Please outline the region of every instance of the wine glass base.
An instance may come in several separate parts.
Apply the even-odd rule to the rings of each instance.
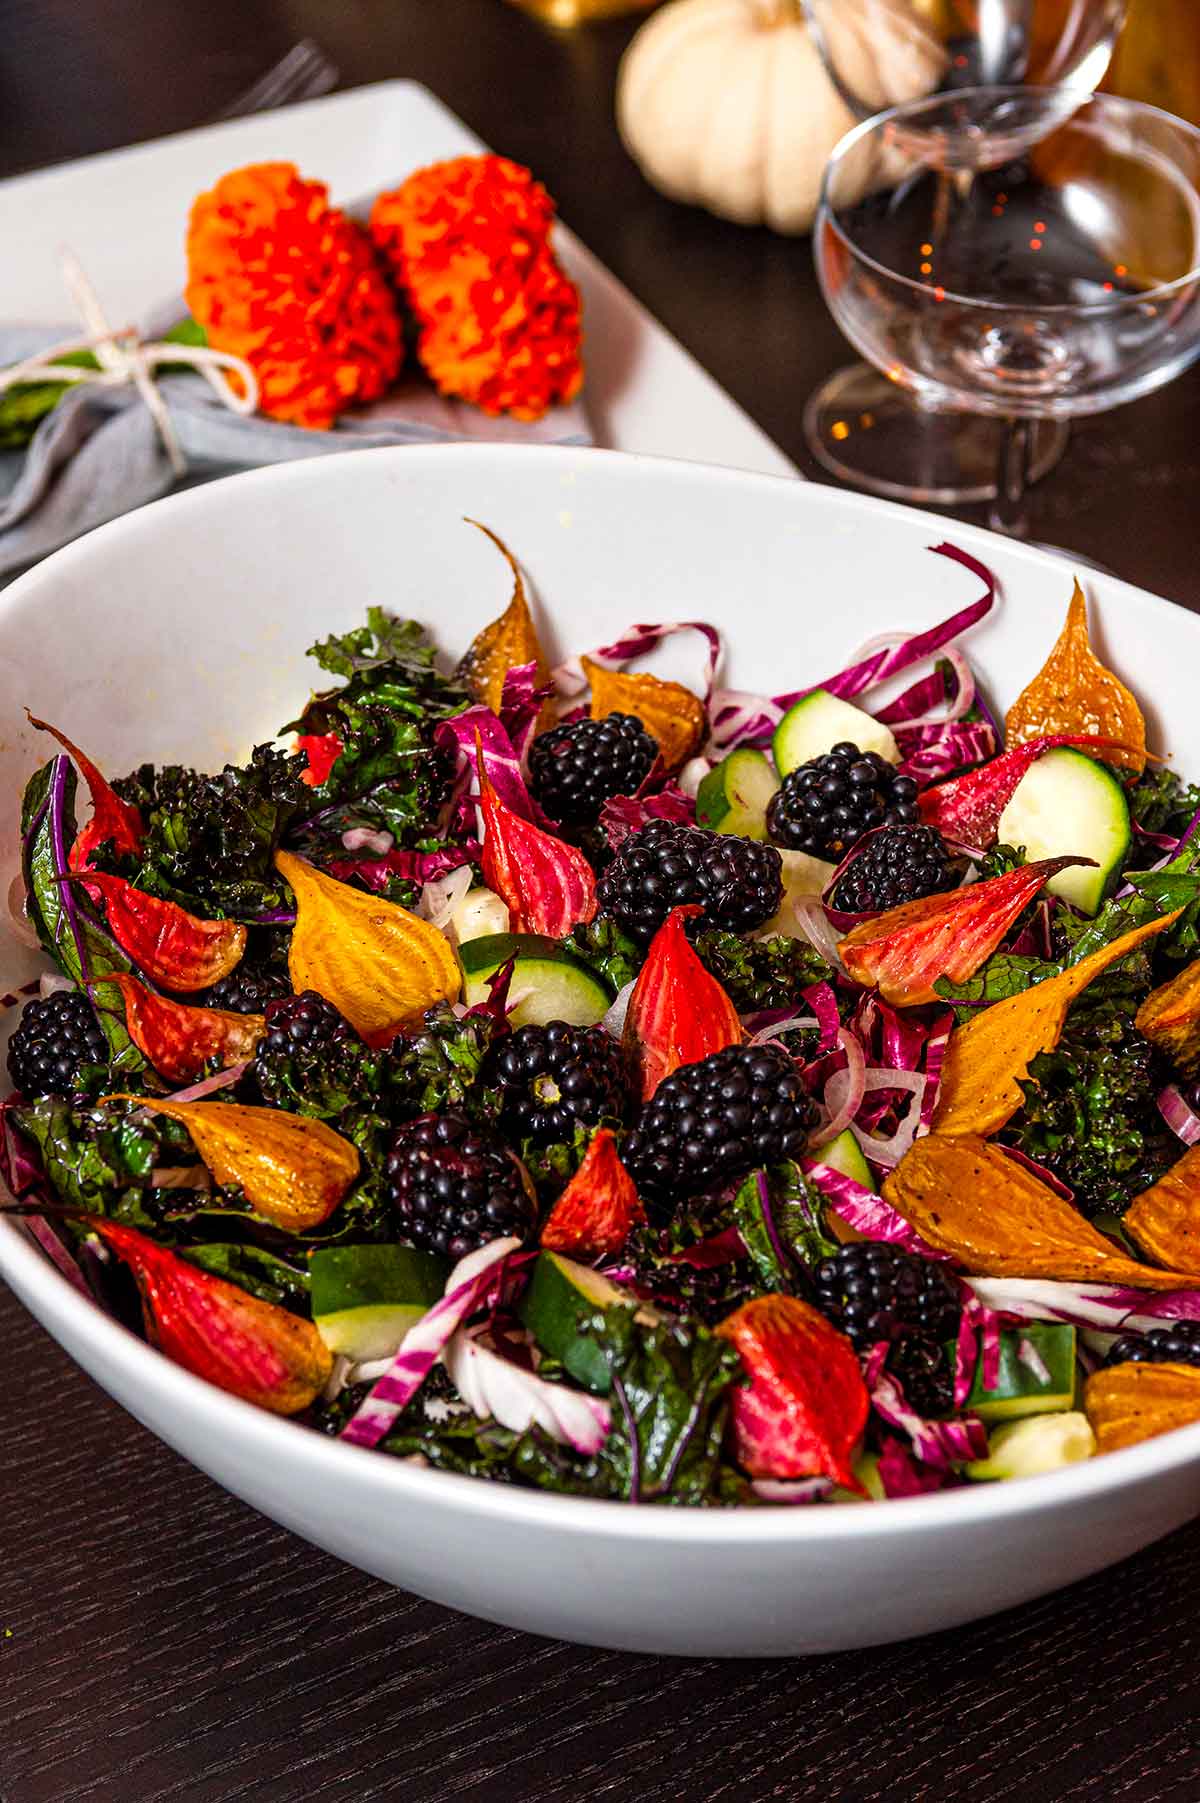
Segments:
[[[1005,422],[985,416],[927,409],[866,363],[860,363],[837,372],[810,396],[803,415],[807,446],[824,468],[841,480],[884,497],[923,504],[952,505],[993,501]],[[1054,468],[1063,455],[1070,435],[1065,423],[1039,420],[1034,429],[1028,481],[1035,482]]]

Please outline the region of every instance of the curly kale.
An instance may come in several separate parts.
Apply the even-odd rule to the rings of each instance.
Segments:
[[[602,915],[585,924],[575,926],[563,941],[563,948],[591,966],[617,990],[636,978],[645,955],[613,920]]]
[[[1140,777],[1127,788],[1127,798],[1133,823],[1146,833],[1158,833],[1180,837],[1200,807],[1200,786],[1186,783],[1164,764],[1147,765]]]
[[[715,1265],[694,1265],[676,1256],[724,1231],[731,1223],[731,1206],[726,1199],[701,1199],[678,1211],[668,1223],[646,1222],[632,1229],[615,1261],[637,1292],[658,1307],[693,1317],[711,1327],[763,1288],[746,1254]]]
[[[804,989],[833,976],[830,968],[816,950],[804,940],[778,935],[762,939],[744,938],[735,933],[709,928],[697,932],[694,943],[701,961],[724,988],[740,1013],[799,1005]]]
[[[337,845],[348,826],[390,831],[399,847],[434,850],[436,820],[447,794],[448,762],[433,746],[436,724],[470,704],[468,694],[433,668],[435,649],[417,622],[396,620],[372,607],[366,626],[311,647],[310,653],[324,669],[347,678],[344,686],[312,697],[300,720],[288,727],[305,735],[335,734],[342,748],[323,783],[308,789],[307,819],[296,843],[311,854],[322,845]]]
[[[450,1006],[441,1003],[425,1012],[422,1030],[411,1038],[396,1041],[392,1049],[393,1063],[390,1080],[396,1092],[403,1095],[409,1117],[436,1109],[460,1109],[482,1122],[494,1121],[500,1111],[497,1091],[479,1082],[480,1067],[492,1042],[504,1029],[488,1012],[470,1013],[459,1020]]]
[[[310,796],[301,779],[305,759],[260,744],[245,767],[228,766],[218,775],[208,776],[180,766],[142,766],[112,786],[123,799],[137,806],[147,827],[139,858],[114,857],[109,846],[97,863],[131,880],[142,890],[165,897],[204,917],[249,919],[291,908],[290,892],[275,871],[273,861],[288,826]]]
[[[1101,1004],[1092,999],[1089,1007],[1073,1011],[1056,1049],[1035,1056],[1020,1087],[1026,1100],[1001,1137],[1045,1165],[1073,1189],[1078,1207],[1087,1215],[1121,1214],[1134,1196],[1157,1180],[1179,1153],[1154,1101],[1165,1077],[1154,1049],[1131,1026],[1128,1006],[1115,999]]]

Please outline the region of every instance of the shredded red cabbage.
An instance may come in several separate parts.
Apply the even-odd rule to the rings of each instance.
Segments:
[[[1167,1125],[1185,1145],[1191,1146],[1200,1143],[1200,1115],[1186,1099],[1177,1085],[1173,1083],[1164,1087],[1156,1098],[1159,1111]]]
[[[477,792],[476,739],[478,735],[485,772],[500,799],[520,817],[548,831],[550,823],[526,787],[518,754],[501,720],[489,709],[477,703],[457,715],[439,722],[434,730],[435,745],[456,758],[448,835],[476,837],[476,812],[472,796]]]
[[[929,1420],[921,1416],[909,1403],[898,1380],[883,1368],[890,1349],[890,1342],[880,1342],[873,1347],[866,1360],[864,1376],[874,1410],[882,1420],[902,1433],[909,1439],[916,1456],[922,1463],[943,1471],[953,1464],[986,1457],[988,1448],[986,1429],[978,1417],[971,1415],[944,1421]]]
[[[721,635],[714,626],[703,621],[657,623],[641,623],[630,626],[612,643],[586,654],[591,661],[611,669],[619,669],[649,652],[666,639],[683,632],[698,632],[705,638],[708,647],[705,665],[703,697],[706,707],[713,696],[716,677],[723,650]],[[580,693],[589,686],[578,655],[563,662],[552,673],[554,683],[559,693],[569,696]]]
[[[538,686],[536,662],[531,660],[525,664],[511,667],[505,674],[500,702],[499,719],[507,734],[519,761],[524,764],[543,704],[552,691],[549,685]]]
[[[612,850],[617,851],[629,836],[655,818],[689,824],[695,823],[695,803],[673,783],[668,783],[656,793],[635,797],[617,796],[604,802],[599,823]]]
[[[953,1262],[949,1255],[932,1248],[885,1198],[872,1192],[852,1179],[811,1157],[800,1160],[802,1171],[819,1190],[839,1217],[866,1238],[890,1243],[926,1259],[942,1262]]]
[[[889,1499],[932,1493],[945,1488],[948,1472],[919,1463],[897,1437],[891,1434],[884,1436],[877,1463],[878,1474],[885,1496]]]

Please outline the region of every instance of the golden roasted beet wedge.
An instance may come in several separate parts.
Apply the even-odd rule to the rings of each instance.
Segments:
[[[731,1425],[737,1463],[754,1478],[787,1478],[824,1475],[846,1488],[862,1492],[849,1461],[867,1421],[869,1398],[851,1342],[810,1305],[790,1296],[770,1293],[747,1302],[714,1330],[736,1347],[750,1381],[732,1390]]]
[[[1177,911],[1135,928],[1058,975],[1019,994],[993,1004],[953,1032],[949,1042],[932,1126],[941,1134],[989,1134],[1001,1128],[1022,1103],[1018,1080],[1025,1076],[1032,1057],[1057,1045],[1070,1004],[1100,972],[1170,925],[1179,916]]]
[[[1171,1063],[1186,1076],[1193,1077],[1200,1073],[1200,959],[1196,959],[1169,981],[1150,993],[1143,1002],[1135,1018],[1136,1029],[1167,1056]]]
[[[359,1156],[356,1148],[322,1121],[272,1108],[210,1101],[180,1102],[119,1093],[105,1099],[130,1101],[184,1125],[203,1161],[219,1184],[239,1185],[256,1213],[280,1227],[300,1234],[327,1220],[359,1173]]]
[[[176,992],[189,993],[209,987],[231,972],[243,956],[248,934],[246,926],[229,920],[211,921],[195,917],[171,901],[134,888],[125,878],[88,871],[85,878],[88,891],[98,890],[104,901],[107,921],[114,938],[136,966],[155,981]]]
[[[585,1258],[620,1251],[633,1227],[646,1219],[645,1210],[635,1186],[619,1158],[613,1133],[603,1126],[595,1132],[582,1164],[554,1205],[542,1229],[539,1241],[544,1248]]]
[[[477,761],[484,832],[482,866],[485,882],[508,906],[513,931],[562,938],[577,924],[589,922],[598,910],[594,872],[582,852],[521,817],[500,798],[485,769],[477,738]]]
[[[595,720],[616,712],[635,716],[657,743],[667,772],[675,771],[700,748],[707,731],[707,717],[701,700],[683,685],[642,673],[630,674],[609,669],[585,656],[579,660],[591,687],[590,714]]]
[[[135,976],[114,972],[107,980],[120,989],[124,1004],[127,1030],[135,1044],[162,1078],[173,1083],[186,1083],[200,1076],[207,1062],[217,1059],[223,1068],[253,1057],[265,1029],[265,1016],[186,1005],[149,991]]]
[[[945,978],[958,985],[970,978],[993,953],[1014,921],[1047,880],[1065,867],[1089,860],[1065,857],[1029,864],[976,884],[899,905],[857,925],[841,940],[838,951],[849,975],[861,985],[876,988],[887,1002],[900,1006],[936,1001],[935,981]]]
[[[1200,1368],[1176,1363],[1129,1362],[1097,1371],[1085,1381],[1084,1408],[1094,1432],[1099,1453],[1116,1451],[1200,1420]]]
[[[1143,1251],[1159,1264],[1200,1274],[1200,1147],[1192,1147],[1151,1187],[1134,1198],[1123,1219],[1125,1229]]]
[[[277,1414],[292,1415],[310,1406],[328,1382],[333,1360],[314,1324],[206,1272],[133,1229],[104,1219],[90,1219],[89,1225],[131,1269],[141,1293],[148,1331],[166,1356],[225,1391]]]
[[[512,598],[506,611],[478,634],[460,661],[455,674],[475,700],[499,714],[505,677],[510,669],[534,662],[538,687],[549,684],[549,671],[537,634],[518,564],[503,542],[487,527],[476,521],[469,521],[488,537],[499,550],[511,568],[514,584]]]
[[[79,832],[70,850],[68,861],[72,870],[87,870],[93,850],[105,841],[111,841],[117,851],[137,856],[146,833],[139,809],[119,798],[92,760],[55,727],[36,718],[26,709],[27,718],[32,726],[53,736],[74,761],[83,775],[89,790],[93,811],[92,818]]]
[[[1005,743],[1011,747],[1052,734],[1073,733],[1094,735],[1115,742],[1106,759],[1140,773],[1146,764],[1146,736],[1144,719],[1135,697],[1117,677],[1102,664],[1091,649],[1087,620],[1087,606],[1083,591],[1076,580],[1064,627],[1044,666],[1008,710],[1005,723]]]
[[[949,1254],[974,1275],[1028,1277],[1109,1282],[1160,1291],[1195,1287],[1195,1275],[1143,1266],[1123,1254],[1066,1201],[1029,1170],[982,1137],[966,1134],[948,1136],[935,1132],[917,1139],[885,1181],[882,1194],[934,1249]]]
[[[438,929],[398,905],[340,882],[290,853],[278,852],[274,862],[293,890],[298,913],[289,948],[289,973],[295,991],[313,989],[336,1007],[364,1038],[375,1038],[413,1021],[436,1002],[456,1000],[461,987],[461,973],[446,938]]]
[[[624,1024],[624,1044],[639,1073],[641,1099],[648,1102],[660,1083],[676,1070],[740,1042],[745,1035],[734,1004],[718,981],[709,973],[685,936],[683,922],[703,912],[697,903],[675,907],[655,935],[629,1001]]]

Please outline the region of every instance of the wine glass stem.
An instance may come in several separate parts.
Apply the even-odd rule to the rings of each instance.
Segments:
[[[1011,418],[1005,422],[996,480],[996,490],[989,517],[989,524],[992,529],[1016,538],[1023,538],[1027,535],[1028,523],[1026,502],[1033,431],[1033,421],[1023,418]]]

